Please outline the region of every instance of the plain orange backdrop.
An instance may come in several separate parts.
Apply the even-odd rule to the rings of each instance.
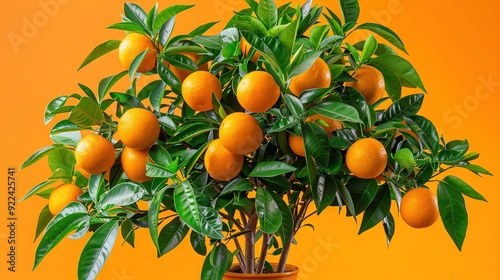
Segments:
[[[44,146],[50,145],[49,132],[51,125],[43,126],[43,114],[46,104],[54,97],[79,91],[77,83],[83,83],[96,90],[98,80],[122,70],[115,52],[78,72],[78,67],[88,53],[97,45],[107,40],[124,38],[122,32],[104,29],[119,20],[123,5],[122,1],[45,0],[2,1],[0,41],[1,49],[1,136],[0,199],[0,279],[76,279],[78,257],[87,239],[75,241],[66,239],[46,257],[36,271],[31,271],[37,242],[32,243],[39,211],[47,203],[44,199],[36,197],[17,204],[17,264],[15,273],[7,272],[7,189],[7,167],[18,168],[31,153]],[[473,151],[482,153],[478,163],[500,175],[498,105],[500,101],[500,75],[498,46],[500,35],[500,2],[493,0],[476,1],[386,0],[373,1],[361,0],[361,16],[359,22],[377,22],[385,24],[397,32],[403,40],[410,54],[408,58],[418,70],[428,90],[421,113],[432,120],[446,139],[467,138]],[[498,237],[500,205],[499,177],[478,177],[466,172],[457,172],[488,199],[488,203],[466,199],[469,215],[469,229],[462,253],[457,250],[440,221],[429,229],[416,230],[409,227],[396,215],[396,234],[389,249],[381,225],[359,236],[357,232],[359,225],[333,208],[309,221],[315,225],[315,232],[306,227],[297,237],[299,245],[294,247],[289,262],[302,268],[300,279],[429,279],[433,280],[500,279],[500,241]],[[119,238],[113,251],[98,279],[113,280],[172,279],[198,279],[203,259],[192,251],[188,242],[158,260],[146,229],[136,234],[136,248],[132,249]],[[176,33],[187,32],[207,21],[227,21],[232,12],[245,6],[245,0],[217,0],[213,1],[174,0],[159,2],[160,9],[172,4],[198,4],[177,18]],[[33,186],[50,175],[45,160],[34,166],[17,172],[17,198],[21,197]],[[317,5],[325,5],[339,12],[337,1],[318,1]],[[137,0],[147,11],[155,0]],[[209,32],[214,33],[225,25],[221,22]],[[366,34],[352,34],[353,39],[360,39]]]

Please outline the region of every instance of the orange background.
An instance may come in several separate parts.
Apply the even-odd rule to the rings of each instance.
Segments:
[[[119,20],[123,5],[121,1],[44,0],[4,1],[0,34],[1,54],[1,153],[0,207],[0,279],[76,279],[77,261],[86,239],[75,241],[66,239],[47,256],[35,272],[31,272],[36,245],[33,241],[38,215],[46,201],[38,197],[17,204],[17,273],[7,272],[6,193],[7,167],[18,167],[33,151],[50,144],[49,131],[53,124],[43,126],[43,115],[46,104],[56,96],[80,91],[76,83],[83,83],[96,90],[99,79],[122,71],[115,52],[78,72],[76,70],[87,54],[97,45],[107,40],[124,38],[122,32],[103,29]],[[389,0],[371,1],[361,0],[361,16],[359,22],[379,22],[387,25],[399,34],[411,55],[409,59],[418,70],[429,92],[421,113],[431,119],[447,139],[468,138],[472,150],[482,153],[479,163],[495,174],[500,175],[498,140],[500,128],[497,115],[500,98],[500,76],[498,42],[500,35],[500,2],[494,0],[457,2],[449,0],[437,1]],[[500,241],[497,222],[500,211],[500,194],[498,177],[479,178],[466,171],[458,173],[488,199],[488,203],[466,199],[469,215],[469,229],[462,253],[457,250],[440,221],[430,228],[421,230],[410,229],[396,214],[396,233],[390,248],[386,248],[384,232],[381,225],[361,235],[357,235],[359,225],[332,209],[311,220],[317,230],[304,229],[298,236],[299,246],[294,246],[289,262],[298,265],[302,270],[300,279],[500,279]],[[166,279],[198,279],[203,259],[192,251],[188,242],[158,260],[146,229],[136,234],[136,249],[123,245],[121,236],[98,279],[114,280]],[[231,11],[245,7],[244,0],[191,1],[177,0],[160,2],[160,9],[175,3],[189,4],[197,2],[197,6],[177,17],[176,33],[186,32],[203,23],[221,19],[224,23],[231,15]],[[50,175],[45,161],[17,173],[17,198],[21,197],[33,186]],[[335,11],[339,10],[336,1],[321,1],[316,4],[327,5]],[[137,0],[148,11],[155,0]],[[13,44],[12,39],[16,35],[25,39]],[[211,32],[215,33],[224,25],[219,23]]]

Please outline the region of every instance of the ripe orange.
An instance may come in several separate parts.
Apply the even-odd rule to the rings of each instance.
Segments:
[[[79,187],[71,183],[66,183],[68,184],[63,184],[57,187],[52,191],[50,195],[48,204],[50,212],[54,215],[58,214],[62,209],[70,203],[77,200],[78,196],[82,194],[83,192]]]
[[[86,171],[91,174],[97,174],[102,173],[109,170],[112,166],[115,160],[115,151],[113,145],[108,140],[101,136],[95,134],[91,134],[86,136],[80,140],[75,149],[75,156],[76,162],[80,167]]]
[[[243,108],[251,112],[260,113],[269,110],[278,100],[280,96],[280,89],[271,74],[263,71],[253,71],[244,76],[239,83],[237,87],[237,97],[238,101]]]
[[[252,48],[252,47],[245,38],[242,38],[242,39],[240,43],[240,49],[244,56],[247,57],[249,54]],[[255,63],[256,63],[259,57],[260,57],[260,53],[256,51],[255,51],[253,55],[250,60]]]
[[[339,129],[343,128],[342,122],[324,116],[319,114],[315,114],[306,118],[306,121],[310,122],[314,122],[318,120],[321,120],[325,122],[328,126],[324,126],[323,124],[318,123],[323,129],[326,133],[328,137],[331,137],[333,132]]]
[[[196,71],[187,76],[182,85],[182,89],[181,89],[184,100],[191,108],[197,111],[208,111],[213,109],[212,100],[212,96],[214,93],[219,101],[222,97],[222,88],[220,83],[216,76],[209,72],[205,71]]]
[[[136,57],[147,49],[149,50],[141,64],[138,68],[137,72],[146,72],[150,71],[156,67],[156,61],[157,51],[155,47],[151,41],[149,37],[136,33],[129,33],[121,42],[119,46],[119,59],[123,66],[127,69],[129,69],[131,64]]]
[[[400,208],[401,215],[403,219],[406,223],[412,227],[417,228],[423,228],[431,226],[439,217],[439,213],[436,196],[427,188],[418,188],[411,190],[404,195],[401,201]]]
[[[263,133],[259,124],[255,118],[248,114],[240,112],[236,112],[227,116],[221,123],[219,131],[219,138],[226,149],[232,153],[238,155],[244,155],[252,152],[258,149],[263,139]]]
[[[289,145],[291,149],[296,155],[304,157],[305,155],[305,149],[303,137],[292,134],[289,134],[288,141],[289,141]]]
[[[160,131],[159,121],[151,111],[140,108],[131,108],[124,113],[119,120],[117,128],[122,142],[127,146],[133,149],[140,150],[148,148],[158,138]]]
[[[135,150],[126,146],[121,153],[121,162],[123,170],[129,179],[138,182],[145,182],[152,178],[146,176],[146,164],[148,156],[149,148],[141,150]]]
[[[211,177],[217,180],[226,181],[230,180],[237,176],[241,170],[244,162],[244,156],[240,155],[236,155],[230,152],[225,148],[220,139],[216,139],[210,143],[205,153],[204,159],[204,163],[207,171]]]
[[[320,58],[317,58],[316,60],[310,68],[304,72],[292,78],[289,88],[294,95],[298,96],[304,91],[309,89],[318,88],[326,88],[330,86],[331,80],[331,73],[329,68],[326,62]]]
[[[355,88],[357,90],[364,96],[368,104],[373,104],[381,98],[385,91],[385,82],[382,73],[377,69],[371,66],[363,65],[351,76],[358,81],[354,82],[347,82],[346,86]]]
[[[364,138],[355,142],[348,150],[346,156],[346,163],[348,168],[356,177],[364,179],[373,179],[377,177],[385,170],[387,163],[387,153],[383,145],[375,139],[371,138]]]
[[[193,71],[182,69],[172,65],[168,65],[169,69],[173,72],[180,81],[182,83]],[[195,53],[181,52],[183,53],[179,53],[188,57],[196,63],[198,63],[200,57]],[[205,63],[203,64],[198,66],[198,70],[201,71],[208,71],[208,65],[209,64]]]

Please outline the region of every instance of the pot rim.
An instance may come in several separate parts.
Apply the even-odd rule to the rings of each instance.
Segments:
[[[226,276],[236,276],[240,278],[252,278],[254,279],[256,275],[264,275],[268,278],[280,278],[284,276],[286,276],[295,275],[299,273],[299,267],[290,264],[286,264],[285,267],[285,272],[281,273],[277,273],[257,274],[251,274],[239,273],[228,271],[224,272]],[[233,264],[230,269],[234,268],[239,267],[239,264]],[[271,263],[274,269],[278,265],[275,263]]]

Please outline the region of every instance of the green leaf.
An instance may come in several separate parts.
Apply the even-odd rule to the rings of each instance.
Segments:
[[[384,78],[386,91],[393,102],[398,101],[401,97],[402,89],[402,85],[400,79],[397,74],[390,70],[385,68],[381,68],[379,67],[378,69],[382,74]]]
[[[300,20],[296,19],[287,26],[279,36],[279,39],[289,54],[293,53],[295,43],[299,26],[299,21]]]
[[[212,124],[204,122],[194,122],[196,123],[185,124],[180,127],[176,132],[176,133],[173,137],[168,140],[168,143],[173,144],[181,143],[181,142],[192,139],[196,136],[215,130],[215,128]]]
[[[160,29],[162,25],[163,25],[170,19],[181,12],[190,8],[194,7],[196,5],[172,5],[158,13],[154,21],[153,28],[153,30],[156,34],[156,31]]]
[[[100,200],[97,205],[101,208],[113,205],[114,206],[126,206],[134,203],[141,199],[144,194],[144,189],[139,186],[138,184],[129,182],[124,182],[114,186],[111,190],[105,192],[100,198]]]
[[[397,55],[393,55],[386,54],[377,57],[371,60],[370,64],[379,69],[383,69],[391,71],[401,78],[409,82],[413,85],[419,88],[427,93],[427,92],[422,82],[420,77],[414,67],[405,59]]]
[[[370,59],[378,48],[378,44],[375,38],[371,33],[368,38],[367,38],[363,47],[362,54],[360,61],[362,63],[363,63]]]
[[[252,16],[248,15],[240,15],[236,14],[231,20],[235,27],[238,27],[243,30],[247,30],[260,35],[265,35],[269,32],[268,31],[265,25],[258,19]]]
[[[339,0],[341,8],[342,13],[345,23],[348,23],[353,22],[353,23],[357,22],[359,16],[360,10],[359,4],[357,0]]]
[[[52,226],[53,226],[58,223],[58,221],[70,215],[77,213],[89,213],[83,204],[79,202],[72,202],[67,205],[57,214],[54,217],[47,226],[45,230],[46,233]]]
[[[163,187],[162,189],[155,194],[151,200],[148,211],[148,226],[150,235],[154,244],[157,249],[158,253],[160,251],[158,241],[158,223],[159,211],[164,194],[167,189],[167,187]]]
[[[282,241],[282,244],[287,244],[290,238],[292,238],[293,233],[294,229],[294,223],[291,211],[286,203],[281,196],[273,192],[269,192],[273,198],[277,205],[281,213],[282,219],[281,225],[280,228],[276,234],[279,235]]]
[[[365,23],[356,27],[356,30],[361,29],[363,29],[371,31],[375,33],[383,38],[398,48],[406,53],[408,53],[405,48],[404,44],[400,38],[395,32],[388,28],[380,24],[374,23]]]
[[[249,175],[251,177],[272,177],[276,176],[295,171],[297,169],[296,168],[286,163],[278,161],[264,161],[266,162],[261,162],[256,165]]]
[[[154,21],[156,17],[158,10],[158,2],[155,3],[155,4],[150,10],[147,15],[146,22],[146,24],[149,30],[153,30],[153,27]]]
[[[159,112],[163,103],[165,94],[166,83],[163,81],[158,81],[157,85],[152,89],[149,95],[150,101],[154,109],[154,110]]]
[[[36,240],[40,234],[44,231],[45,227],[46,227],[53,217],[53,215],[50,211],[48,205],[46,205],[41,211],[39,215],[37,224],[35,236],[34,241],[36,241]]]
[[[384,113],[383,118],[383,122],[396,121],[403,121],[404,117],[408,117],[417,114],[423,104],[424,96],[423,94],[412,94],[414,95],[409,95],[402,98],[393,103],[389,107]]]
[[[411,129],[415,133],[416,133],[419,138],[422,142],[433,154],[437,154],[439,147],[439,137],[436,129],[431,121],[422,116],[415,115],[411,117],[404,117],[406,123]]]
[[[475,173],[490,175],[494,175],[493,174],[489,172],[489,171],[482,167],[477,165],[469,164],[461,164],[456,166],[459,167],[467,169]]]
[[[48,146],[40,149],[34,153],[25,161],[23,163],[20,168],[20,170],[25,168],[35,163],[51,153],[54,149],[60,149],[61,147],[62,146],[53,145],[52,146]]]
[[[261,0],[258,5],[257,14],[257,15],[261,22],[265,25],[267,29],[269,29],[275,26],[276,26],[278,18],[277,8],[274,0]]]
[[[55,125],[54,126],[50,132],[52,134],[50,135],[64,133],[68,132],[72,132],[84,130],[89,130],[92,128],[84,127],[83,127],[76,125],[70,121],[66,119],[62,120]]]
[[[209,22],[202,25],[196,28],[188,34],[191,36],[194,37],[199,36],[203,34],[220,21],[216,21],[214,22]]]
[[[101,44],[94,48],[91,52],[84,60],[78,69],[79,70],[81,69],[98,58],[118,48],[121,42],[122,41],[116,40],[110,40]]]
[[[131,81],[134,80],[139,68],[140,67],[148,52],[152,50],[149,49],[147,49],[137,55],[132,61],[128,70],[129,77]]]
[[[187,177],[188,177],[194,167],[198,162],[198,161],[203,154],[206,150],[207,149],[210,142],[206,142],[190,156],[188,161],[185,167],[184,172],[184,176]]]
[[[387,216],[383,219],[383,223],[385,234],[386,234],[387,246],[389,246],[395,231],[395,221],[390,211]]]
[[[58,168],[65,170],[67,174],[73,174],[74,167],[76,162],[75,157],[73,151],[70,150],[66,148],[57,148],[59,149],[54,149],[48,156],[48,164],[52,172],[55,172]]]
[[[158,239],[160,251],[159,252],[159,257],[169,252],[179,245],[185,237],[189,231],[189,227],[182,223],[179,217],[176,218],[169,222],[161,231]]]
[[[98,99],[101,103],[104,97],[119,80],[127,74],[127,71],[123,71],[118,74],[107,77],[103,79],[99,82],[98,89]]]
[[[354,207],[356,215],[358,215],[367,209],[377,194],[378,186],[375,180],[366,180],[353,177],[348,181],[347,188],[354,202]]]
[[[172,91],[178,94],[181,94],[181,83],[174,73],[163,63],[157,63],[157,71],[160,77],[165,83],[171,87]]]
[[[47,124],[56,114],[70,112],[73,108],[75,106],[64,106],[67,100],[71,98],[72,97],[78,99],[82,98],[78,95],[74,94],[70,96],[61,96],[57,97],[51,101],[49,103],[46,108],[44,118],[44,124]]]
[[[351,195],[348,190],[344,184],[334,177],[333,176],[333,181],[336,185],[338,190],[338,193],[347,206],[347,210],[354,218],[356,221],[356,215],[358,214],[355,209],[354,202]],[[339,204],[341,203],[340,201]],[[339,211],[341,210],[340,208]]]
[[[130,219],[127,219],[121,223],[121,234],[125,242],[129,243],[134,249],[135,247],[135,243],[134,245],[135,239],[135,233],[134,226]]]
[[[143,34],[144,35],[146,34],[143,27],[139,24],[135,22],[119,22],[121,23],[116,23],[106,27],[108,29],[113,29],[127,31],[135,33]]]
[[[102,187],[104,182],[105,176],[102,174],[91,174],[88,181],[88,192],[90,196],[90,197],[94,203],[98,202],[98,198],[100,198],[103,192]]]
[[[341,102],[333,101],[326,101],[311,108],[315,112],[329,118],[341,121],[357,123],[363,123],[361,119],[357,110],[352,106]]]
[[[122,93],[115,92],[111,92],[110,95],[112,99],[118,101],[121,105],[125,107],[140,108],[144,108],[143,104],[136,98],[134,96]]]
[[[276,202],[273,198],[271,194],[263,188],[258,188],[256,194],[255,204],[256,212],[260,225],[260,230],[265,233],[272,234],[276,233],[280,227],[282,222],[282,215],[280,210]]]
[[[321,174],[315,187],[316,188],[311,188],[312,193],[313,197],[317,210],[317,214],[320,215],[323,210],[324,210],[334,202],[337,190],[337,186],[333,180],[332,176],[328,175]]]
[[[330,151],[329,146],[328,137],[322,127],[315,123],[305,122],[302,128],[304,144],[306,150],[308,154],[312,156],[321,166],[326,167],[328,166],[330,157]]]
[[[405,169],[409,171],[413,170],[416,164],[413,154],[408,148],[403,148],[399,150],[394,154],[394,160],[399,164]]]
[[[372,127],[376,121],[376,113],[372,106],[369,105],[363,95],[354,88],[347,87],[345,90],[345,94],[341,94],[342,100],[345,104],[349,104],[356,109],[366,128],[367,127]]]
[[[459,250],[461,251],[462,246],[465,239],[468,223],[468,216],[463,196],[456,188],[446,183],[439,183],[437,192],[439,212],[445,228]]]
[[[90,219],[87,213],[74,213],[60,220],[46,231],[41,240],[36,250],[33,271],[39,265],[42,260],[61,240],[78,226],[80,222],[86,219]]]
[[[207,248],[205,242],[205,236],[202,235],[194,231],[191,231],[190,238],[190,242],[192,246],[192,247],[195,251],[197,253],[200,255],[205,256],[207,253]]]
[[[147,20],[147,15],[145,11],[138,5],[134,3],[133,3],[128,2],[124,3],[124,11],[126,18],[130,20],[135,23],[139,24],[144,30],[148,30],[148,27],[146,22]]]
[[[118,233],[119,224],[118,221],[114,221],[101,225],[89,239],[82,251],[78,265],[78,280],[95,279],[98,274],[104,265],[110,254],[116,240]]]
[[[230,183],[223,187],[222,191],[219,196],[223,196],[234,192],[247,191],[253,190],[254,187],[255,186],[246,179],[242,178],[238,178],[233,180]]]
[[[81,126],[85,126],[102,125],[104,121],[104,116],[102,111],[97,103],[90,98],[86,97],[82,97],[77,105],[72,109],[68,119],[75,124]]]
[[[175,25],[175,16],[166,21],[166,22],[161,28],[159,32],[158,39],[160,45],[165,46],[170,38],[171,35]]]
[[[319,50],[321,45],[321,43],[326,36],[327,36],[329,31],[330,31],[330,27],[327,25],[320,25],[322,26],[317,26],[311,29],[310,34],[310,39],[311,43],[314,48],[314,50]]]
[[[479,193],[475,190],[468,184],[459,178],[455,176],[451,175],[444,177],[443,181],[451,186],[455,188],[463,194],[471,198],[484,201],[487,202],[487,200]]]
[[[214,209],[207,207],[203,207],[199,205],[196,199],[196,195],[194,189],[188,181],[184,181],[175,187],[174,200],[175,208],[181,219],[192,229],[201,234],[218,239],[224,238],[221,232],[222,228],[222,222],[218,214]]]
[[[361,225],[358,234],[360,234],[376,225],[385,218],[388,214],[390,209],[391,203],[391,197],[390,190],[387,186],[379,188],[375,197],[365,211],[363,217]]]
[[[200,280],[219,280],[223,279],[225,273],[231,266],[233,257],[231,253],[223,243],[222,243],[213,248],[213,249],[207,257],[206,257],[202,268]]]
[[[285,94],[283,99],[289,110],[295,118],[300,119],[301,119],[305,111],[305,109],[303,105],[299,99],[295,96],[290,94]]]
[[[288,78],[291,78],[301,74],[308,70],[320,56],[322,52],[315,52],[311,51],[307,52],[303,52],[300,48],[295,54],[287,70],[288,74]]]

